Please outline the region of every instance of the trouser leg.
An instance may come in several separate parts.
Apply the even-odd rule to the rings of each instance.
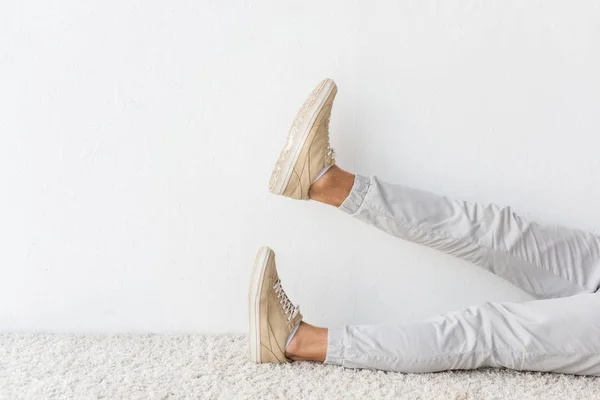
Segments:
[[[488,303],[422,321],[408,322],[393,326],[349,326],[339,329],[329,329],[326,363],[336,364],[352,368],[368,368],[404,372],[429,372],[458,369],[472,369],[480,367],[504,367],[517,370],[546,371],[574,374],[600,376],[600,294],[583,294],[578,296],[518,303]]]
[[[554,225],[543,225],[523,219],[511,209],[454,200],[423,191],[399,185],[388,184],[375,177],[369,178],[356,175],[354,186],[349,196],[339,208],[359,219],[400,238],[431,247],[472,262],[504,278],[538,298],[552,298],[584,293],[596,292],[600,286],[600,237],[583,231]]]

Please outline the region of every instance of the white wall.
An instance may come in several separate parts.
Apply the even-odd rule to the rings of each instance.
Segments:
[[[591,230],[600,229],[600,7],[596,1],[300,1],[56,1],[10,0],[0,3],[0,331],[58,331],[245,332],[247,284],[255,252],[263,244],[275,248],[286,289],[310,322],[334,327],[346,323],[380,323],[422,317],[488,300],[520,300],[530,298],[505,282],[456,259],[393,238],[323,205],[271,196],[267,189],[270,173],[295,113],[315,84],[325,77],[335,78],[340,89],[332,117],[332,139],[341,167],[464,199],[509,205],[535,219]]]

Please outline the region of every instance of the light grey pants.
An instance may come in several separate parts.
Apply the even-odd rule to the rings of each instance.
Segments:
[[[357,175],[352,191],[340,208],[344,211],[397,237],[432,247],[474,263],[504,278],[540,299],[522,303],[488,303],[425,320],[390,326],[349,326],[329,330],[326,362],[353,368],[368,368],[405,372],[430,372],[455,369],[472,369],[480,367],[504,367],[519,370],[545,371],[600,376],[600,236],[559,226],[546,226],[524,220],[508,208],[457,201],[400,185],[386,184],[375,177],[367,178]]]

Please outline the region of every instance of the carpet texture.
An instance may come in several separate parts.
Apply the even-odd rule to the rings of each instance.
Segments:
[[[305,362],[282,365],[256,365],[248,361],[246,338],[238,336],[164,335],[123,335],[111,336],[77,335],[0,334],[0,399],[7,399],[202,399],[461,399],[600,399],[600,378],[568,376],[556,374],[524,373],[492,369],[464,372],[447,372],[431,374],[405,374],[363,370],[354,370]]]

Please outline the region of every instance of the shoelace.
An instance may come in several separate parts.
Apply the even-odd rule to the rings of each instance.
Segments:
[[[283,311],[286,316],[288,321],[292,320],[299,312],[299,306],[294,306],[292,302],[290,301],[283,288],[280,279],[278,279],[273,287]]]

